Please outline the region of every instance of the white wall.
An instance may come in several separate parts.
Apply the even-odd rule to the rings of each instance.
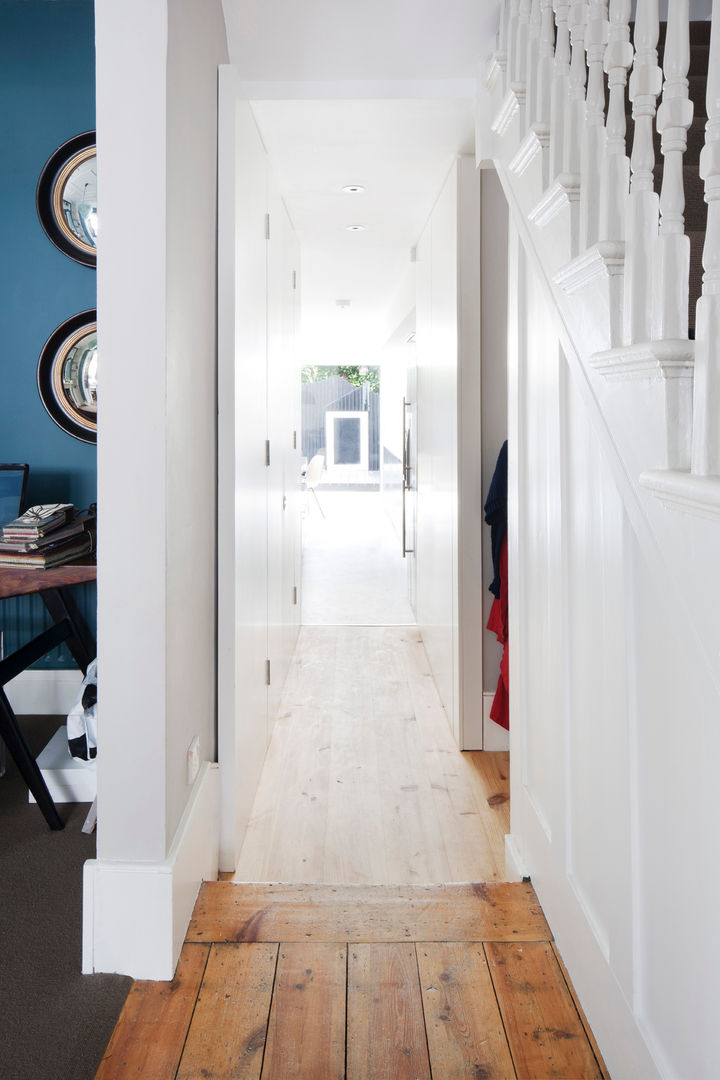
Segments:
[[[482,572],[481,568],[482,512],[480,485],[480,280],[479,276],[480,180],[471,158],[461,158],[454,164],[417,246],[417,521],[417,616],[439,692],[457,741],[465,750],[482,747]]]
[[[511,228],[509,378],[511,761],[512,847],[534,884],[613,1078],[711,1078],[718,1069],[717,994],[714,977],[718,946],[712,902],[718,879],[716,823],[720,817],[717,686],[695,642],[694,620],[675,590],[664,561],[656,557],[628,502],[575,364],[565,359],[549,294],[526,260],[515,231]],[[712,588],[715,561],[707,558],[708,523],[685,517],[687,598],[702,578]]]
[[[98,859],[86,872],[84,968],[170,976],[181,933],[179,911],[189,916],[199,878],[217,863],[217,835],[211,824],[213,798],[200,797],[199,786],[214,787],[214,773],[205,769],[195,786],[187,783],[186,752],[193,734],[199,734],[202,760],[214,758],[215,702],[215,324],[217,64],[227,58],[224,25],[219,2],[194,0],[131,0],[121,7],[107,0],[96,3],[98,171],[103,237],[98,258],[98,310],[102,415],[98,436],[99,563],[98,568],[98,652],[103,684],[99,716],[102,744],[98,762]],[[182,838],[207,827],[203,854],[191,865],[183,862]],[[143,903],[144,888],[160,880],[171,882],[158,904]],[[177,892],[175,870],[181,865],[185,884]]]

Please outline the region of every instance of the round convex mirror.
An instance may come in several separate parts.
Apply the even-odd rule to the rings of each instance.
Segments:
[[[75,260],[89,266],[96,266],[97,226],[97,179],[95,133],[91,131],[74,137],[56,150],[45,165],[39,180],[36,194],[38,215],[47,235],[60,250]]]
[[[97,336],[96,310],[90,310],[72,317],[55,330],[48,340],[40,356],[37,375],[39,392],[44,405],[51,417],[64,431],[85,442],[95,443],[97,439]]]

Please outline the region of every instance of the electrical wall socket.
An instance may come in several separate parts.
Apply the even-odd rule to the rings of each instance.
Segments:
[[[192,784],[197,776],[200,768],[200,751],[199,736],[195,735],[191,742],[187,752],[187,780],[188,784]]]

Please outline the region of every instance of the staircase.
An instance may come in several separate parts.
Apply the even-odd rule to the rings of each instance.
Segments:
[[[623,463],[623,468],[671,507],[715,517],[720,511],[720,433],[715,402],[720,400],[720,53],[720,33],[711,34],[712,22],[689,21],[689,0],[669,0],[667,23],[659,23],[657,0],[593,0],[589,3],[554,0],[508,0],[502,5],[497,49],[487,72],[485,109],[493,118],[479,153],[494,160],[512,209],[518,212],[521,236],[546,279],[563,326],[570,335]],[[650,418],[640,431],[627,431],[627,416],[634,405]],[[622,410],[606,385],[627,382]]]

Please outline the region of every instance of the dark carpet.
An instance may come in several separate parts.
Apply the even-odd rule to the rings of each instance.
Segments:
[[[120,975],[81,975],[82,873],[84,860],[95,857],[95,837],[80,832],[89,808],[88,804],[62,804],[57,807],[66,824],[64,831],[51,832],[37,806],[27,802],[27,790],[8,754],[6,774],[0,781],[0,1076],[5,1080],[92,1080],[133,980]],[[36,755],[62,723],[62,718],[24,717],[20,722],[32,750]]]

